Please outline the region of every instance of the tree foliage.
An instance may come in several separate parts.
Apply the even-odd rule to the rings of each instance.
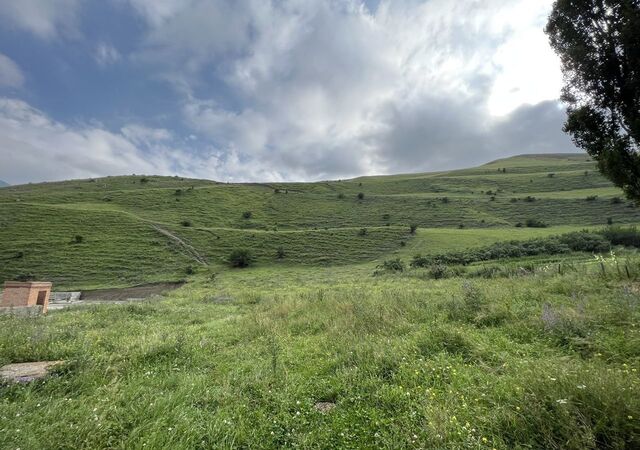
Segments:
[[[565,78],[562,99],[568,106],[568,118],[563,130],[570,134],[575,144],[583,149],[597,161],[600,171],[625,191],[629,198],[640,202],[640,0],[556,0],[546,28],[551,45],[560,57]]]

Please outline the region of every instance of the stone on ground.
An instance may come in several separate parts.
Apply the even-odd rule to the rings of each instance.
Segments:
[[[0,378],[7,381],[16,382],[28,382],[43,378],[47,376],[50,369],[65,362],[63,361],[42,361],[40,362],[19,363],[6,365],[0,368]]]

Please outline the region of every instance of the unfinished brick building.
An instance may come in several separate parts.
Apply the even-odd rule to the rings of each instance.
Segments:
[[[4,290],[0,307],[11,307],[20,308],[42,306],[42,313],[46,313],[48,305],[52,284],[49,282],[22,282],[8,281],[4,283]]]

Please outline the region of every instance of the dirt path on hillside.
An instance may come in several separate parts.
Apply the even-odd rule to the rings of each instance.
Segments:
[[[195,260],[197,262],[207,267],[208,263],[205,258],[200,255],[195,248],[183,240],[179,237],[173,234],[169,231],[158,226],[154,224],[153,228],[160,233],[172,240],[179,245],[184,248],[188,256]]]

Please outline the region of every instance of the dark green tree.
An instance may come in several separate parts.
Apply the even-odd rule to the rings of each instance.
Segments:
[[[556,0],[545,30],[550,39],[551,46],[560,57],[565,81],[561,99],[569,106],[564,131],[570,134],[575,144],[583,149],[597,161],[600,171],[622,189],[630,199],[640,202],[640,0]]]

